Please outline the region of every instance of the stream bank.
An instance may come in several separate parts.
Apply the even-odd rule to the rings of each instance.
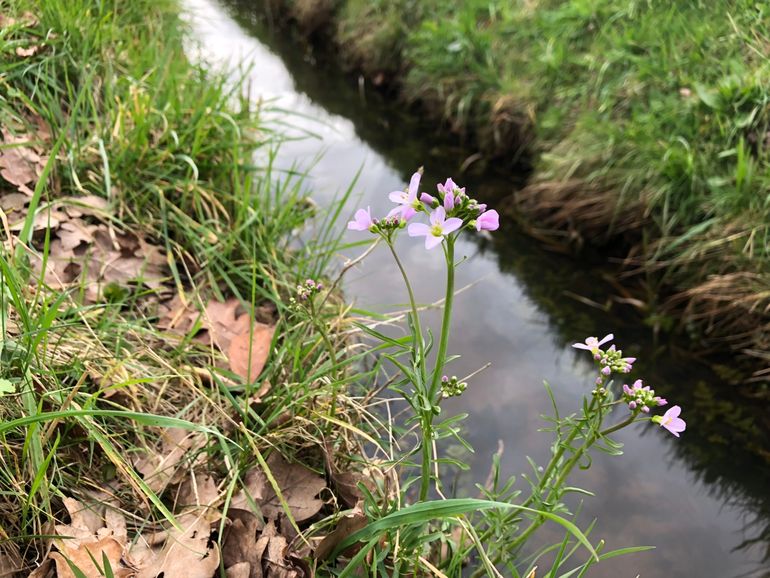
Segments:
[[[762,176],[770,172],[764,153],[765,93],[755,77],[763,68],[743,45],[744,33],[767,38],[766,21],[754,16],[749,2],[736,7],[720,1],[696,7],[682,1],[664,11],[606,0],[585,7],[576,3],[510,6],[505,2],[390,2],[274,0],[256,4],[263,17],[312,50],[311,58],[330,60],[349,72],[362,91],[378,90],[433,121],[435,128],[452,134],[466,149],[465,169],[532,170],[524,186],[512,180],[507,192],[506,213],[534,236],[557,250],[575,253],[595,251],[618,264],[613,302],[634,308],[641,321],[657,332],[669,332],[687,340],[690,348],[704,354],[730,354],[732,360],[723,366],[725,379],[746,385],[751,396],[770,396],[767,383],[770,354],[770,279],[768,275],[768,215]],[[731,28],[723,13],[734,15],[737,29]],[[726,40],[717,47],[709,39],[718,35]]]

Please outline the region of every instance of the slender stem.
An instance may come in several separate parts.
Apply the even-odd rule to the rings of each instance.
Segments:
[[[424,346],[423,336],[421,328],[420,318],[418,312],[413,290],[407,274],[400,259],[399,258],[391,241],[386,238],[386,243],[396,263],[401,274],[408,293],[410,305],[415,331],[418,337],[417,341],[420,365],[424,380],[425,374],[424,369],[425,365]]]
[[[311,321],[319,333],[328,352],[332,366],[332,370],[334,375],[334,381],[332,385],[332,396],[330,414],[333,419],[336,415],[338,391],[338,387],[340,375],[337,365],[337,357],[332,343],[322,321],[317,317],[317,310],[311,296],[310,301],[310,307]],[[331,424],[327,424],[327,427],[331,427]]]
[[[594,433],[587,437],[584,443],[565,464],[559,476],[551,487],[553,489],[560,488],[565,482],[571,472],[584,453],[592,446],[599,437],[603,437],[621,429],[635,422],[635,416],[631,415],[627,419],[605,429],[598,433]],[[509,551],[514,549],[527,540],[546,520],[542,517],[538,517],[520,534],[511,542],[505,547]],[[550,489],[544,499],[547,499],[550,495]]]
[[[421,453],[422,457],[421,466],[420,501],[426,501],[430,485],[430,473],[432,461],[431,449],[432,431],[432,410],[425,382],[427,375],[423,335],[419,316],[413,290],[407,274],[399,258],[391,241],[386,239],[388,246],[401,274],[408,293],[413,321],[417,342],[417,359],[420,370],[421,383],[416,385],[416,394],[422,398],[420,405],[422,414],[420,423],[422,436],[421,445]]]
[[[443,317],[438,351],[436,361],[435,369],[433,373],[431,386],[429,391],[431,402],[435,399],[445,362],[446,355],[450,330],[454,292],[454,237],[448,236],[446,240],[445,249],[445,254],[447,265],[447,273],[446,292],[444,306],[444,313]]]

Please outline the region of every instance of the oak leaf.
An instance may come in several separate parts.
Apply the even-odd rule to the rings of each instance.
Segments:
[[[327,486],[324,479],[302,465],[289,463],[275,452],[268,460],[267,464],[295,521],[300,522],[310,518],[319,512],[325,502],[316,496]],[[270,518],[276,518],[284,512],[281,502],[264,473],[258,466],[246,472],[244,487],[233,499],[232,506],[243,509],[250,509],[250,499],[259,506],[263,516]]]
[[[120,514],[109,508],[94,509],[86,507],[80,502],[72,498],[64,498],[63,503],[70,516],[70,524],[55,525],[57,538],[54,542],[58,552],[52,552],[49,557],[55,561],[57,578],[77,578],[69,564],[75,565],[87,578],[102,578],[104,574],[102,564],[109,564],[115,578],[127,578],[134,575],[135,569],[126,554],[127,535],[125,521]]]

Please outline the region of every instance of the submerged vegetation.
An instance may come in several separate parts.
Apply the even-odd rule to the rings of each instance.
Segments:
[[[272,18],[290,15],[311,39],[333,40],[342,61],[378,86],[390,88],[475,144],[492,163],[509,164],[527,156],[534,167],[528,186],[512,195],[512,205],[536,235],[557,243],[602,245],[625,265],[623,301],[637,304],[646,322],[657,329],[676,329],[697,339],[705,350],[742,352],[764,366],[769,358],[768,244],[770,205],[767,201],[768,160],[767,113],[770,25],[766,8],[751,1],[660,2],[601,0],[507,2],[502,0],[412,1],[345,0],[310,3],[300,0],[283,0],[270,3]],[[767,372],[759,371],[753,380],[764,381]]]

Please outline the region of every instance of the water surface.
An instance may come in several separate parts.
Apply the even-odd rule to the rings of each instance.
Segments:
[[[495,235],[462,240],[457,255],[467,257],[458,271],[457,286],[473,285],[458,296],[450,352],[463,354],[450,371],[461,377],[491,361],[491,367],[473,379],[466,394],[445,404],[446,412],[470,412],[467,437],[476,449],[469,478],[460,480],[461,488],[484,480],[499,439],[505,446],[502,463],[506,476],[527,471],[526,454],[544,463],[550,438],[537,430],[545,424],[539,416],[551,409],[541,381],[551,383],[563,412],[571,411],[592,382],[591,360],[569,348],[569,343],[613,331],[622,349],[641,358],[635,375],[653,383],[666,398],[683,406],[689,429],[679,441],[653,426],[633,428],[618,434],[627,455],[618,458],[596,455],[591,468],[574,476],[573,484],[592,489],[602,499],[588,498],[583,506],[586,520],[600,516],[594,539],[605,538],[610,547],[655,544],[659,549],[599,565],[590,575],[603,578],[643,576],[669,578],[763,576],[767,568],[762,559],[767,550],[770,477],[766,465],[744,449],[749,442],[762,446],[761,440],[734,440],[730,423],[735,411],[716,378],[677,348],[676,342],[654,343],[648,330],[626,311],[610,314],[568,296],[577,294],[602,304],[609,288],[602,280],[608,268],[549,253],[507,222]],[[214,67],[237,68],[246,61],[252,99],[271,99],[271,107],[292,112],[288,136],[315,136],[286,142],[279,151],[278,164],[286,169],[299,166],[308,171],[308,187],[317,203],[327,205],[359,175],[350,212],[357,206],[371,206],[373,214],[383,214],[391,207],[386,193],[404,187],[414,169],[425,165],[424,190],[451,175],[479,199],[496,199],[509,190],[511,182],[491,170],[464,176],[458,170],[465,156],[427,125],[365,88],[361,91],[332,69],[313,62],[303,49],[284,37],[269,35],[247,9],[221,5],[215,0],[183,0],[194,38],[201,46],[190,53]],[[360,307],[386,311],[402,308],[405,298],[403,287],[384,247],[348,275],[344,290]],[[404,237],[398,244],[420,301],[428,303],[441,298],[442,253],[425,251],[422,244]],[[429,319],[435,331],[439,317]]]

